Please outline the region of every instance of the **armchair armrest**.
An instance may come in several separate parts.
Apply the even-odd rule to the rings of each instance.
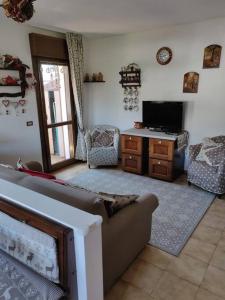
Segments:
[[[119,130],[115,130],[114,137],[114,147],[118,154],[119,148],[120,134]]]
[[[87,131],[85,135],[85,140],[87,151],[90,151],[92,147],[92,142],[91,135],[90,131]]]
[[[195,159],[199,153],[201,149],[202,145],[203,144],[197,144],[195,145],[190,145],[189,148],[189,165],[194,159],[195,161]]]
[[[222,176],[224,179],[225,181],[225,157],[221,162],[218,168],[218,174]]]

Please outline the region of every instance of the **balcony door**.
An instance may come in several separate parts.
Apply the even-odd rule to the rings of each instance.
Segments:
[[[39,111],[41,111],[41,119],[40,117],[42,131],[44,136],[42,138],[43,158],[46,171],[52,171],[68,165],[75,161],[75,111],[73,102],[71,89],[69,67],[67,62],[47,61],[39,59],[38,66],[40,96],[39,98],[41,102],[39,105]]]

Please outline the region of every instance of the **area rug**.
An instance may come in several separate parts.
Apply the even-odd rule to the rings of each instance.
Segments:
[[[169,183],[145,177],[123,172],[124,171],[113,169],[92,169],[82,171],[78,173],[74,177],[69,180],[70,183],[87,189],[96,192],[103,192],[117,194],[135,194],[142,195],[146,193],[152,193],[158,196],[159,202],[159,206],[153,214],[152,227],[152,235],[149,243],[154,246],[173,255],[178,256],[194,230],[215,198],[216,197],[212,194],[193,186],[189,187],[187,184]]]

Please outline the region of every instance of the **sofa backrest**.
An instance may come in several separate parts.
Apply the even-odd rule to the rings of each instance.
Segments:
[[[104,204],[98,200],[97,202],[97,197],[95,193],[89,192],[75,187],[65,186],[54,182],[50,180],[40,178],[27,175],[18,171],[13,170],[2,167],[0,167],[0,178],[14,183],[34,191],[54,199],[77,208],[92,214],[94,214],[102,216],[104,220],[108,219]]]

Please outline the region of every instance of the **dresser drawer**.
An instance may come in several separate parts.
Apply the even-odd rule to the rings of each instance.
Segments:
[[[149,142],[149,154],[150,158],[162,159],[171,161],[173,160],[174,152],[174,141],[159,139],[151,139],[150,137]]]
[[[123,152],[122,157],[122,167],[124,171],[132,172],[134,173],[141,174],[143,173],[142,162],[142,157],[140,156],[129,154],[124,154]]]
[[[143,141],[142,137],[127,135],[122,135],[121,137],[121,141],[122,153],[126,153],[140,155],[142,154],[143,145]]]
[[[173,178],[173,172],[172,162],[168,161],[161,160],[155,159],[150,159],[149,162],[149,175],[150,177],[154,177],[160,179],[169,180],[170,182]]]

